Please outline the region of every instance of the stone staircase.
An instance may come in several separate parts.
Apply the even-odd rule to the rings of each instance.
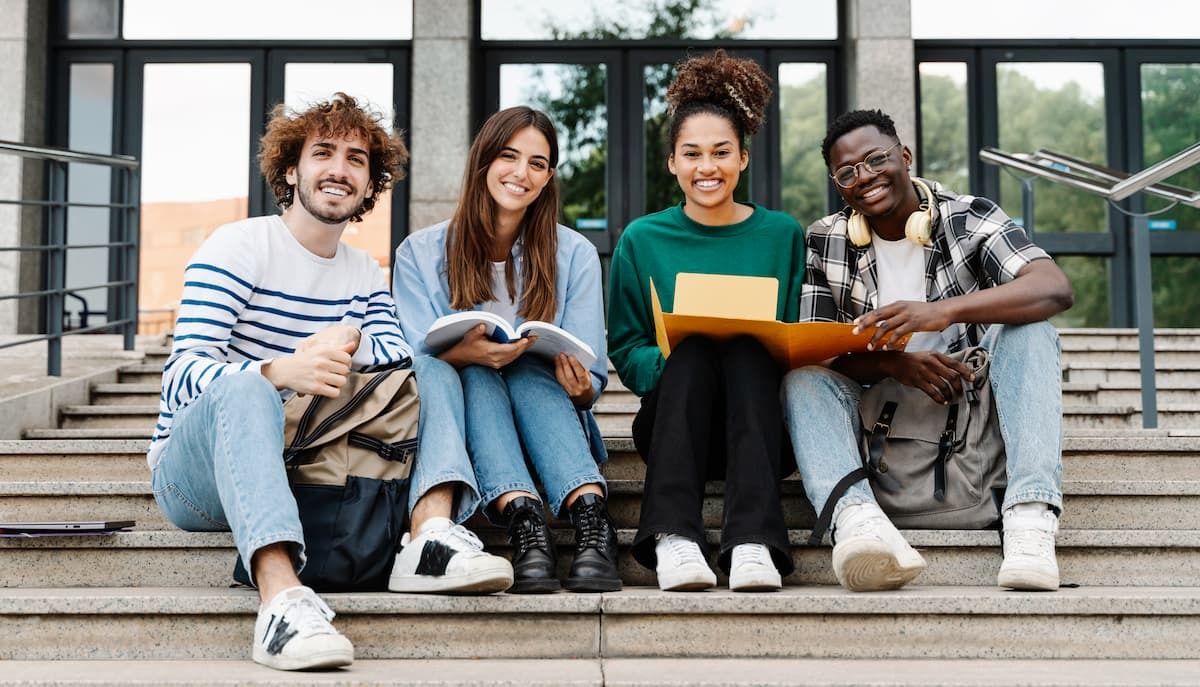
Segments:
[[[628,433],[638,402],[614,376],[597,409],[611,457],[604,468],[622,549],[623,592],[597,595],[449,597],[382,594],[326,594],[340,628],[354,641],[359,661],[348,671],[291,675],[262,669],[247,660],[257,598],[252,590],[229,587],[234,552],[229,534],[180,532],[162,518],[150,492],[144,449],[154,417],[165,348],[147,349],[145,361],[125,367],[118,383],[94,385],[90,404],[62,408],[60,427],[28,430],[23,440],[0,442],[0,520],[135,519],[136,530],[112,535],[0,540],[0,680],[0,684],[569,684],[1086,685],[1200,684],[1200,537],[1200,368],[1200,330],[1160,330],[1156,338],[1160,430],[1142,430],[1136,335],[1128,330],[1064,330],[1065,510],[1058,546],[1063,582],[1080,585],[1053,593],[1008,593],[993,586],[1001,555],[995,532],[913,531],[905,533],[930,563],[917,585],[892,593],[854,594],[840,590],[831,571],[829,549],[804,544],[815,516],[796,479],[785,482],[785,513],[797,569],[778,594],[731,594],[726,588],[698,594],[664,594],[626,552],[638,520],[643,470]],[[712,544],[720,528],[722,484],[710,483],[703,512]],[[470,523],[492,550],[506,551],[503,532],[478,519]],[[567,523],[555,523],[560,546],[570,546]]]

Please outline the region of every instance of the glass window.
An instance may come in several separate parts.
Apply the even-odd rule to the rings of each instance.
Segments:
[[[1141,64],[1141,89],[1144,166],[1149,166],[1185,149],[1200,139],[1200,117],[1196,116],[1196,103],[1200,101],[1200,63],[1186,64]],[[1200,231],[1200,209],[1179,205],[1154,216],[1152,227],[1162,230]],[[1195,166],[1165,181],[1191,189],[1200,189],[1200,167]],[[1165,209],[1169,201],[1143,195],[1146,210],[1152,212],[1159,209]]]
[[[394,86],[393,65],[386,63],[287,63],[284,72],[284,102],[295,110],[305,110],[314,102],[326,100],[339,91],[347,93],[369,108],[383,114],[385,126],[392,127],[394,120]],[[392,190],[379,197],[372,211],[363,217],[363,222],[349,223],[341,238],[348,245],[365,250],[385,269],[391,265]]]
[[[1106,164],[1106,128],[1104,102],[1103,66],[1098,63],[1034,62],[1006,62],[996,66],[999,133],[999,148],[1009,153],[1028,153],[1044,148],[1100,164]],[[1036,179],[1035,183],[1035,213],[1034,232],[1107,232],[1107,217],[1104,199],[1084,191],[1069,188],[1044,179]],[[1021,193],[1019,179],[1004,171],[1001,175],[1001,205],[1009,215],[1023,223]]]
[[[915,39],[993,38],[1024,39],[1053,38],[1079,39],[1094,38],[1125,38],[1148,39],[1177,38],[1193,39],[1200,36],[1200,5],[1193,0],[1142,0],[1134,4],[1124,0],[1008,0],[1004,2],[971,2],[969,12],[965,14],[962,0],[911,0],[912,34]]]
[[[218,226],[247,217],[249,174],[251,65],[243,63],[199,63],[191,64],[149,64],[144,67],[141,192],[140,313],[139,329],[151,334],[160,321],[172,322],[182,290],[184,266],[200,245]]]
[[[155,39],[198,40],[213,39],[242,40],[265,39],[357,40],[406,40],[412,38],[412,2],[368,0],[255,0],[251,2],[239,0],[124,0],[123,30],[125,38],[134,40]]]
[[[118,0],[69,0],[66,9],[66,37],[72,39],[112,39],[118,37]]]
[[[920,108],[920,143],[917,155],[922,176],[940,182],[949,189],[958,193],[968,193],[970,189],[967,93],[967,65],[962,62],[924,62],[919,65]]]
[[[114,66],[107,63],[84,64],[76,63],[69,67],[68,147],[77,151],[104,154],[112,154],[113,100]],[[66,288],[72,290],[64,305],[67,321],[64,325],[71,328],[95,326],[107,320],[108,290],[95,286],[109,281],[109,248],[81,248],[66,251]],[[111,169],[102,165],[70,164],[68,168],[68,201],[74,203],[111,203]],[[110,211],[105,208],[70,207],[67,212],[68,245],[93,245],[107,243],[110,239]]]
[[[1068,310],[1054,317],[1049,321],[1057,327],[1111,327],[1111,312],[1109,294],[1110,276],[1109,272],[1110,258],[1100,256],[1056,256],[1055,261],[1071,281],[1074,291],[1074,305]],[[1156,320],[1156,326],[1169,326],[1163,324]]]
[[[607,231],[607,162],[608,134],[607,75],[605,64],[544,64],[501,64],[500,69],[500,108],[526,105],[546,112],[555,123],[558,134],[559,160],[555,175],[559,184],[561,220],[564,225],[583,231]]]
[[[1190,328],[1200,326],[1200,289],[1195,288],[1200,282],[1200,260],[1195,256],[1164,256],[1151,258],[1151,263],[1154,321],[1155,327],[1167,327]]]
[[[828,213],[828,180],[821,152],[821,146],[827,124],[827,66],[819,63],[784,63],[779,66],[777,78],[780,107],[780,154],[782,197],[782,210],[794,217],[805,226]]]
[[[802,3],[789,0],[671,0],[649,3],[638,0],[526,0],[521,3],[521,11],[513,11],[513,3],[498,0],[481,0],[481,31],[483,40],[630,39],[662,37],[749,39],[834,40],[838,37],[836,0],[808,0]]]

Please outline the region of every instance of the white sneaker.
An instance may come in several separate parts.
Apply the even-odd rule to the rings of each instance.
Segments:
[[[1012,589],[1053,591],[1059,588],[1059,573],[1055,552],[1055,536],[1058,530],[1058,518],[1045,503],[1027,503],[1017,505],[1003,512],[1004,544],[1004,557],[997,580],[998,586]]]
[[[781,588],[782,584],[781,576],[773,561],[769,550],[765,545],[754,543],[736,545],[732,551],[731,568],[729,578],[730,591],[773,591]]]
[[[897,589],[908,583],[928,566],[923,557],[909,545],[875,502],[846,506],[838,516],[835,527],[836,543],[833,550],[833,566],[836,578],[844,587],[852,591],[875,591]]]
[[[347,666],[353,662],[354,651],[352,643],[329,624],[335,613],[308,587],[296,586],[281,591],[266,605],[260,608],[256,622],[252,656],[254,661],[278,670],[299,670]]]
[[[507,559],[484,552],[482,543],[474,533],[446,518],[432,518],[423,524],[415,539],[406,532],[401,541],[402,548],[396,557],[387,588],[394,592],[450,592],[483,594],[504,591],[512,585],[514,578],[513,566]]]
[[[716,575],[709,566],[698,544],[689,538],[672,534],[658,534],[655,550],[657,558],[656,572],[660,589],[664,591],[696,591],[710,588],[716,586]]]

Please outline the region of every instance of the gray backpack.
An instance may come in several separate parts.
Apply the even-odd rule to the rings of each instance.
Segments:
[[[809,543],[818,544],[831,519],[834,505],[849,486],[864,478],[870,480],[877,502],[897,527],[912,529],[978,529],[999,527],[1001,503],[1006,485],[1006,457],[988,374],[990,359],[986,349],[975,347],[951,356],[975,370],[974,383],[963,380],[964,393],[949,407],[936,403],[922,391],[887,378],[864,392],[860,404],[863,466],[843,478],[833,490],[821,513]]]

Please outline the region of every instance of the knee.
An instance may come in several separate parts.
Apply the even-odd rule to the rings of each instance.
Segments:
[[[803,402],[808,402],[814,399],[839,394],[842,387],[841,375],[823,366],[811,365],[789,371],[784,377],[782,388],[785,399],[788,403]]]
[[[460,406],[462,402],[462,387],[458,372],[449,364],[437,358],[426,356],[420,356],[415,359],[413,368],[423,409],[426,403],[437,398],[457,399]]]
[[[1060,350],[1059,336],[1056,328],[1046,320],[1031,323],[1019,324],[995,325],[997,329],[992,347],[993,352],[1000,350],[1021,352],[1039,350],[1052,350],[1056,352]]]
[[[269,401],[276,404],[281,403],[278,390],[263,375],[249,372],[243,372],[234,374],[223,375],[209,384],[205,390],[205,394],[212,394],[216,397],[242,400],[254,403]]]
[[[670,360],[678,362],[711,362],[717,359],[718,350],[714,341],[706,336],[694,335],[687,338],[671,350]]]

